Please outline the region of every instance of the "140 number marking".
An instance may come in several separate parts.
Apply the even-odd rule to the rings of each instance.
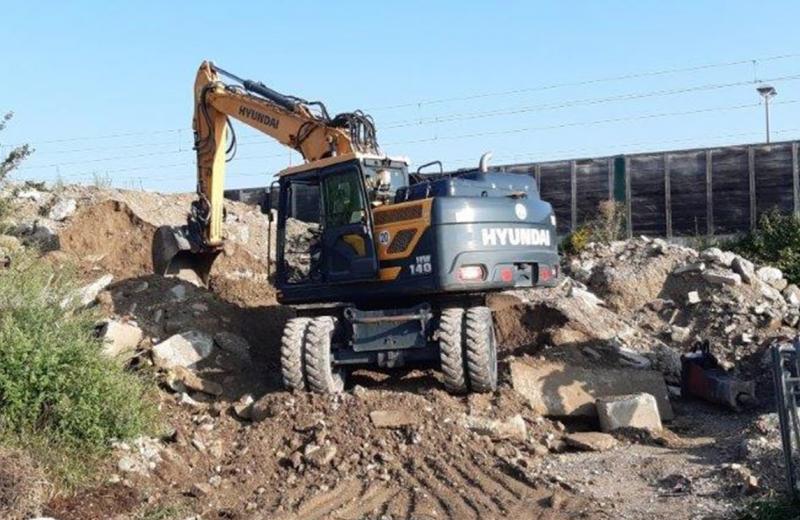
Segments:
[[[415,260],[417,262],[409,265],[410,273],[415,276],[425,274],[429,274],[432,272],[431,257],[430,255],[424,255],[420,256],[417,256]]]

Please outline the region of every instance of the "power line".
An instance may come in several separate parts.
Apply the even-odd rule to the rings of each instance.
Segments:
[[[737,110],[758,107],[758,103],[706,108],[679,112],[670,112],[604,119],[591,121],[566,123],[536,127],[530,127],[496,131],[484,132],[436,137],[387,143],[387,145],[408,144],[461,139],[518,133],[576,127],[590,126],[613,123],[690,115],[715,112]],[[788,100],[780,102],[780,104],[791,104],[796,103],[800,100]]]
[[[464,101],[490,97],[504,96],[530,92],[551,90],[560,88],[590,85],[599,83],[619,81],[641,78],[700,71],[749,64],[756,64],[800,57],[800,52],[751,59],[747,59],[676,68],[672,68],[613,76],[558,83],[501,91],[478,93],[470,95],[408,102],[392,105],[380,106],[367,109],[371,111],[423,106],[454,101]],[[39,141],[35,145],[51,144],[67,142],[100,140],[167,133],[192,132],[191,127],[128,132],[124,131],[115,133],[92,136],[86,136],[68,137]],[[19,143],[15,145],[0,145],[4,147],[11,147],[18,146],[25,143]],[[753,81],[759,81],[755,76]]]
[[[372,111],[414,107],[458,101],[465,101],[490,97],[513,95],[531,92],[551,90],[560,88],[591,85],[601,83],[660,76],[688,72],[694,72],[705,70],[774,61],[800,57],[800,53],[791,53],[760,58],[721,62],[688,67],[672,68],[606,77],[542,85],[538,86],[501,91],[480,93],[469,95],[442,98],[375,107],[365,110]]]
[[[475,119],[509,115],[539,111],[556,110],[578,106],[597,105],[606,103],[632,100],[702,91],[707,91],[754,84],[752,80],[736,82],[700,85],[676,89],[667,89],[629,93],[615,96],[596,98],[588,98],[516,108],[479,112],[458,113],[441,116],[432,116],[425,118],[404,120],[382,127],[382,129],[391,129],[430,124],[434,124]],[[791,75],[761,80],[767,82],[793,81],[800,79],[800,75]]]

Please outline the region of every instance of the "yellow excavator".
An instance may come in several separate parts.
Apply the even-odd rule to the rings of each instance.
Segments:
[[[277,173],[277,203],[267,202],[265,212],[277,215],[275,286],[279,303],[292,306],[298,315],[286,324],[281,343],[281,371],[286,388],[326,393],[342,391],[350,370],[361,367],[389,369],[406,366],[431,366],[441,370],[445,387],[453,393],[494,391],[497,384],[497,352],[491,312],[484,301],[489,293],[500,290],[554,285],[559,273],[555,221],[551,205],[540,199],[535,181],[530,176],[490,172],[485,155],[475,169],[446,174],[438,160],[409,173],[407,158],[385,156],[378,146],[373,118],[359,111],[330,116],[324,104],[279,93],[259,82],[242,79],[207,61],[199,68],[194,89],[195,106],[193,123],[197,161],[197,200],[192,203],[186,227],[158,229],[153,246],[154,270],[166,275],[189,266],[206,280],[213,260],[224,246],[224,178],[226,158],[235,150],[235,136],[230,120],[236,119],[301,153],[305,163]],[[423,174],[421,169],[438,164],[439,173]]]

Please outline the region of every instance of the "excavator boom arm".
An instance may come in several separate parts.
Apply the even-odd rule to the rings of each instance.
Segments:
[[[359,113],[347,114],[331,119],[320,103],[321,115],[311,111],[312,103],[278,93],[260,83],[238,78],[207,61],[202,63],[195,81],[195,107],[193,123],[197,156],[198,194],[199,198],[193,210],[195,228],[202,229],[202,243],[205,248],[216,248],[222,244],[223,200],[226,155],[233,146],[228,144],[229,117],[235,119],[271,137],[282,144],[300,153],[307,163],[327,157],[362,151],[377,152],[371,119]],[[367,126],[369,139],[361,141],[363,124]],[[221,76],[233,79],[237,84],[230,85],[223,82]]]

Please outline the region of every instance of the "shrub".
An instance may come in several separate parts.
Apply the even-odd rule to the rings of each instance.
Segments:
[[[796,214],[784,214],[775,209],[761,216],[756,230],[731,243],[731,248],[738,253],[754,261],[767,264],[781,269],[788,280],[793,283],[800,283],[800,217]]]
[[[26,253],[13,255],[11,267],[0,271],[0,423],[4,436],[24,439],[33,435],[35,445],[44,443],[90,454],[104,452],[112,438],[127,438],[149,430],[154,423],[155,409],[145,394],[148,387],[140,378],[99,354],[100,344],[93,336],[94,316],[74,307],[69,297],[74,286],[71,273]]]
[[[563,253],[570,255],[576,255],[583,251],[590,242],[607,243],[620,239],[623,234],[625,219],[625,209],[623,204],[608,200],[600,203],[598,209],[598,217],[582,225],[565,237],[560,246]]]

